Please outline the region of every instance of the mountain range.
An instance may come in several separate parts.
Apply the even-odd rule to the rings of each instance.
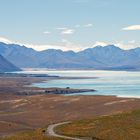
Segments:
[[[15,71],[19,71],[20,69],[15,66],[4,58],[4,57],[0,55],[0,73],[7,72]]]
[[[46,50],[42,51],[37,51],[33,49],[23,46],[16,44],[6,44],[1,42],[0,45],[0,54],[4,56],[7,60],[19,67],[22,68],[28,68],[26,67],[35,68],[44,68],[65,69],[88,69],[109,70],[140,70],[140,48],[138,48],[127,50],[120,49],[120,48],[114,45],[109,45],[104,47],[100,46],[97,46],[93,48],[89,48],[82,51],[77,52],[71,51],[66,51],[51,49]]]

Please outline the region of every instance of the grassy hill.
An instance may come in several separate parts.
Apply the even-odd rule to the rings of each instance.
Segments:
[[[74,137],[80,137],[85,139],[86,140],[140,140],[140,110],[136,110],[128,113],[124,113],[116,115],[99,117],[95,119],[84,120],[76,121],[72,123],[57,127],[55,131],[60,134],[69,136]],[[29,131],[16,134],[17,135],[10,136],[6,138],[0,138],[0,140],[63,140],[63,139],[51,137],[46,136],[44,132],[45,132],[46,128],[44,129],[38,129],[33,131]]]
[[[38,130],[23,132],[19,133],[12,136],[7,137],[3,138],[0,138],[0,140],[63,140],[65,139],[51,137],[47,137],[43,131],[43,129],[36,129]]]
[[[77,137],[85,137],[86,139],[103,140],[140,140],[140,110],[139,110],[128,113],[125,113],[111,116],[107,116],[101,117],[95,119],[87,120],[83,120],[71,123],[60,127],[56,129],[57,133],[70,136]]]

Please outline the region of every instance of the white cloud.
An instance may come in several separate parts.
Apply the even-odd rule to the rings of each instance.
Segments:
[[[51,32],[47,31],[42,32],[45,34],[51,34]]]
[[[131,41],[127,43],[122,42],[124,41],[119,42],[115,41],[117,42],[103,42],[99,41],[95,42],[96,43],[92,46],[94,47],[99,46],[103,46],[104,47],[108,45],[114,45],[122,49],[126,50],[133,49],[139,46],[136,46],[134,40],[131,42]],[[132,42],[133,42],[133,43],[132,44]]]
[[[94,25],[90,23],[85,25],[83,26],[85,27],[92,27]]]
[[[132,26],[125,27],[121,30],[140,30],[140,25],[130,25]]]
[[[103,46],[103,47],[108,45],[109,43],[98,41],[97,40],[93,46],[94,47],[99,46]]]
[[[135,43],[137,42],[134,40],[129,41],[128,43],[124,43],[123,41],[119,42],[118,41],[114,42],[105,42],[99,41],[95,42],[93,46],[85,46],[77,44],[71,42],[66,39],[62,39],[61,42],[61,44],[60,45],[48,44],[40,45],[42,44],[36,44],[36,45],[34,44],[24,43],[13,41],[4,37],[0,37],[0,42],[2,42],[8,44],[18,44],[22,46],[24,45],[25,46],[29,48],[32,48],[38,51],[40,51],[48,49],[60,49],[64,51],[72,50],[78,52],[76,51],[80,51],[87,48],[92,47],[99,46],[99,45],[104,47],[105,46],[112,44],[114,44],[114,45],[119,47],[125,50],[132,49],[138,47]]]
[[[138,46],[136,46],[132,44],[119,43],[116,43],[115,45],[122,49],[127,50],[136,48]]]
[[[64,51],[67,51],[72,50],[76,52],[80,51],[86,48],[89,48],[78,44],[75,44],[71,42],[66,39],[62,39],[61,42],[61,44],[59,45],[55,45],[49,44],[51,45],[47,44],[49,45],[39,45],[29,44],[25,44],[25,46],[29,47],[27,48],[32,48],[38,51],[40,51],[48,49],[60,49]]]
[[[66,39],[62,39],[63,46],[65,46],[65,50],[72,50],[76,52],[80,51],[86,48],[88,48],[88,47],[77,44],[71,42]]]
[[[131,40],[127,42],[131,44],[133,44],[137,42],[135,40]]]
[[[32,48],[38,51],[42,51],[48,49],[60,49],[65,51],[68,50],[65,46],[58,45],[54,45],[50,44],[49,46],[49,44],[43,45],[39,45],[29,44],[25,44],[26,47],[31,48]]]
[[[2,42],[8,44],[17,44],[23,46],[23,45],[27,47],[28,48],[32,48],[38,51],[42,51],[48,49],[60,49],[64,51],[72,50],[75,51],[79,51],[83,49],[84,47],[82,45],[74,44],[69,41],[65,39],[62,39],[61,43],[62,41],[62,44],[61,45],[47,44],[42,45],[40,44],[35,44],[23,43],[15,41],[13,41],[4,37],[0,37],[0,42]]]
[[[76,31],[73,29],[66,29],[62,31],[61,34],[69,35],[74,33]]]
[[[94,42],[96,43],[92,46],[85,46],[78,44],[73,43],[65,39],[63,39],[61,40],[62,44],[60,45],[54,45],[50,44],[49,46],[49,44],[45,45],[41,45],[27,44],[22,44],[29,48],[32,48],[38,51],[40,51],[48,49],[60,49],[64,51],[72,50],[76,52],[86,49],[92,47],[90,48],[94,47],[99,46],[99,45],[104,47],[108,45],[113,45],[113,44],[118,47],[125,50],[133,49],[137,47],[139,47],[134,44],[119,42],[99,42],[101,41]]]
[[[65,30],[69,28],[66,27],[59,27],[55,29],[59,30]]]
[[[93,27],[93,24],[89,23],[84,25],[76,24],[77,25],[73,26],[73,29],[72,29],[68,27],[59,27],[55,29],[62,31],[61,32],[61,34],[67,34],[65,35],[73,34],[77,28],[89,28]]]
[[[5,44],[10,44],[14,43],[14,42],[4,37],[0,37],[0,42],[7,43]]]
[[[75,30],[73,29],[72,29],[65,27],[60,27],[55,29],[60,30],[61,30],[61,34],[67,35],[74,34]]]

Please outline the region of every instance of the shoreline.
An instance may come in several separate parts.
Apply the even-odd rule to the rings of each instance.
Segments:
[[[116,97],[121,98],[129,98],[132,99],[130,98],[134,99],[132,98],[136,99],[140,99],[140,96],[129,96],[121,95]]]
[[[41,70],[50,71],[107,71],[120,72],[118,71],[127,72],[140,72],[140,69],[134,70],[119,69],[54,69],[40,68],[23,68],[23,71],[37,71]]]
[[[26,87],[27,85],[31,85],[32,83],[41,82],[45,80],[51,80],[55,79],[55,78],[21,77],[0,77],[0,132],[0,136],[10,134],[14,134],[20,131],[22,132],[28,130],[33,130],[39,128],[43,128],[48,125],[52,123],[56,123],[71,120],[71,121],[83,119],[87,119],[105,115],[115,114],[140,108],[140,99],[131,98],[122,98],[114,96],[92,95],[67,96],[63,95],[49,94],[42,94],[43,88],[31,87]]]
[[[25,78],[34,79],[30,81],[32,82],[28,82],[27,84],[21,86],[35,89],[34,92],[32,94],[29,95],[36,95],[38,94],[36,93],[35,92],[35,90],[38,90],[36,91],[37,93],[39,91],[38,95],[39,94],[41,94],[40,92],[42,90],[43,92],[41,93],[43,94],[47,94],[48,93],[44,93],[43,89],[44,90],[50,88],[54,88],[54,87],[49,87],[43,88],[45,87],[34,86],[34,84],[43,83],[45,83],[51,80],[58,80],[69,79],[67,80],[72,79],[96,79],[99,77],[73,77],[75,76],[71,77],[65,76],[66,77],[62,76],[61,77],[59,76],[55,76],[51,75],[51,76],[47,74],[20,74],[16,73],[18,74],[12,73],[5,73],[7,74],[2,75],[4,74],[0,74],[0,78]],[[77,93],[72,93],[71,95],[69,94],[68,96],[114,96],[118,98],[129,98],[140,99],[140,96],[119,95],[109,95],[93,94],[95,95],[88,94],[86,95],[82,94],[84,92],[81,92],[81,94],[81,95]],[[96,90],[97,89],[93,89],[95,93]],[[65,96],[67,94],[60,94]],[[91,89],[85,89],[88,90],[93,90]],[[55,88],[59,88],[60,87],[56,87]],[[78,89],[81,90],[83,89]],[[38,89],[42,89],[40,90]]]
[[[67,95],[69,96],[114,96],[118,98],[130,98],[134,99],[132,98],[136,99],[140,99],[140,96],[130,96],[128,95],[129,96],[125,95],[108,95],[94,94],[93,95],[89,94],[84,94],[86,95],[82,94],[80,95],[80,92],[79,94],[77,93],[73,94],[75,93]],[[99,77],[57,77],[57,78],[46,80],[48,81],[40,81],[40,83],[46,83],[51,80],[58,80],[69,79],[67,80],[72,79],[94,79],[92,78],[96,79]],[[32,84],[28,86],[34,87],[41,88],[41,87],[34,85],[36,84],[40,84],[38,83],[30,83]],[[47,87],[44,89],[55,88],[60,88],[58,87]],[[99,92],[95,90],[97,89],[93,89],[95,93],[96,92]],[[91,89],[86,89],[89,90],[93,90]]]

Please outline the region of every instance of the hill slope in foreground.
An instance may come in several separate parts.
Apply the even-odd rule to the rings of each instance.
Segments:
[[[76,121],[70,124],[63,125],[56,128],[55,132],[61,135],[64,135],[72,137],[80,137],[86,140],[131,140],[139,140],[140,138],[140,110],[137,110],[132,112],[109,116],[99,117],[95,119],[86,120]],[[44,133],[45,129],[38,129],[34,131],[29,131],[20,133],[16,135],[5,138],[1,138],[0,140],[45,140],[62,140],[64,139],[51,137],[44,135]]]
[[[128,113],[126,113],[110,116],[106,116],[91,120],[85,120],[74,122],[73,123],[61,126],[56,129],[56,132],[60,134],[69,136],[74,137],[83,137],[86,139],[90,138],[88,139],[105,140],[140,140],[140,110],[139,110]]]

